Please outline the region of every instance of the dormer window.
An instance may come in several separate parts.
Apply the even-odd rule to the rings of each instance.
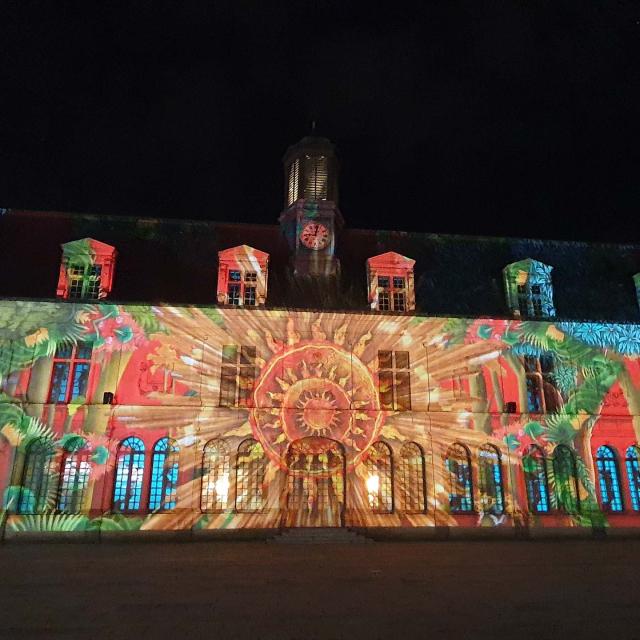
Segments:
[[[637,274],[633,276],[633,277],[635,285],[637,298],[638,305],[640,306],[640,273]]]
[[[383,311],[393,311],[400,312],[415,310],[414,274],[413,269],[415,261],[393,252],[388,252],[367,260],[367,273],[368,279],[369,301],[372,309]]]
[[[267,292],[268,254],[246,245],[242,245],[219,252],[219,264],[217,298],[218,303],[239,306],[256,306],[265,304]]]
[[[531,259],[528,259],[508,265],[503,271],[507,303],[513,313],[516,317],[533,319],[554,317],[555,313],[551,275],[552,267]]]
[[[58,296],[67,299],[95,300],[106,298],[112,289],[116,252],[115,248],[111,246],[90,238],[86,238],[62,245],[63,255],[61,263],[57,292]]]

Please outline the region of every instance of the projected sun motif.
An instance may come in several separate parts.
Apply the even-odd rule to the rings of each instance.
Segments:
[[[254,406],[250,418],[253,429],[272,459],[282,463],[284,450],[290,442],[310,436],[320,436],[339,441],[353,452],[352,464],[356,464],[364,451],[379,432],[383,418],[373,377],[369,370],[359,359],[339,345],[322,340],[300,341],[276,353],[263,370],[254,390]]]

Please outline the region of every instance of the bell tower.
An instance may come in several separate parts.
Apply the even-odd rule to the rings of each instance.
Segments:
[[[285,183],[285,207],[279,220],[292,252],[292,266],[296,275],[333,276],[339,274],[339,260],[335,257],[336,233],[343,225],[343,219],[338,207],[338,160],[335,147],[328,139],[312,135],[304,138],[288,148],[283,159]]]

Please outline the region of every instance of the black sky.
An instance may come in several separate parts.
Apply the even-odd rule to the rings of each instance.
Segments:
[[[348,226],[458,233],[603,240],[640,240],[637,218],[640,205],[640,3],[617,0],[461,2],[390,3],[384,6],[341,0],[180,3],[132,2],[127,10],[115,11],[111,2],[76,11],[68,3],[4,3],[1,10],[0,207],[274,223],[282,206],[282,156],[286,147],[307,133],[311,119],[317,119],[319,132],[337,142],[342,160],[341,207]]]

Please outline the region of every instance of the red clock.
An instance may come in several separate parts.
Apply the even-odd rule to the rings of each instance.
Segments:
[[[307,222],[303,228],[300,235],[300,239],[303,245],[312,250],[320,250],[325,248],[328,246],[330,238],[329,230],[325,225],[315,222]]]

